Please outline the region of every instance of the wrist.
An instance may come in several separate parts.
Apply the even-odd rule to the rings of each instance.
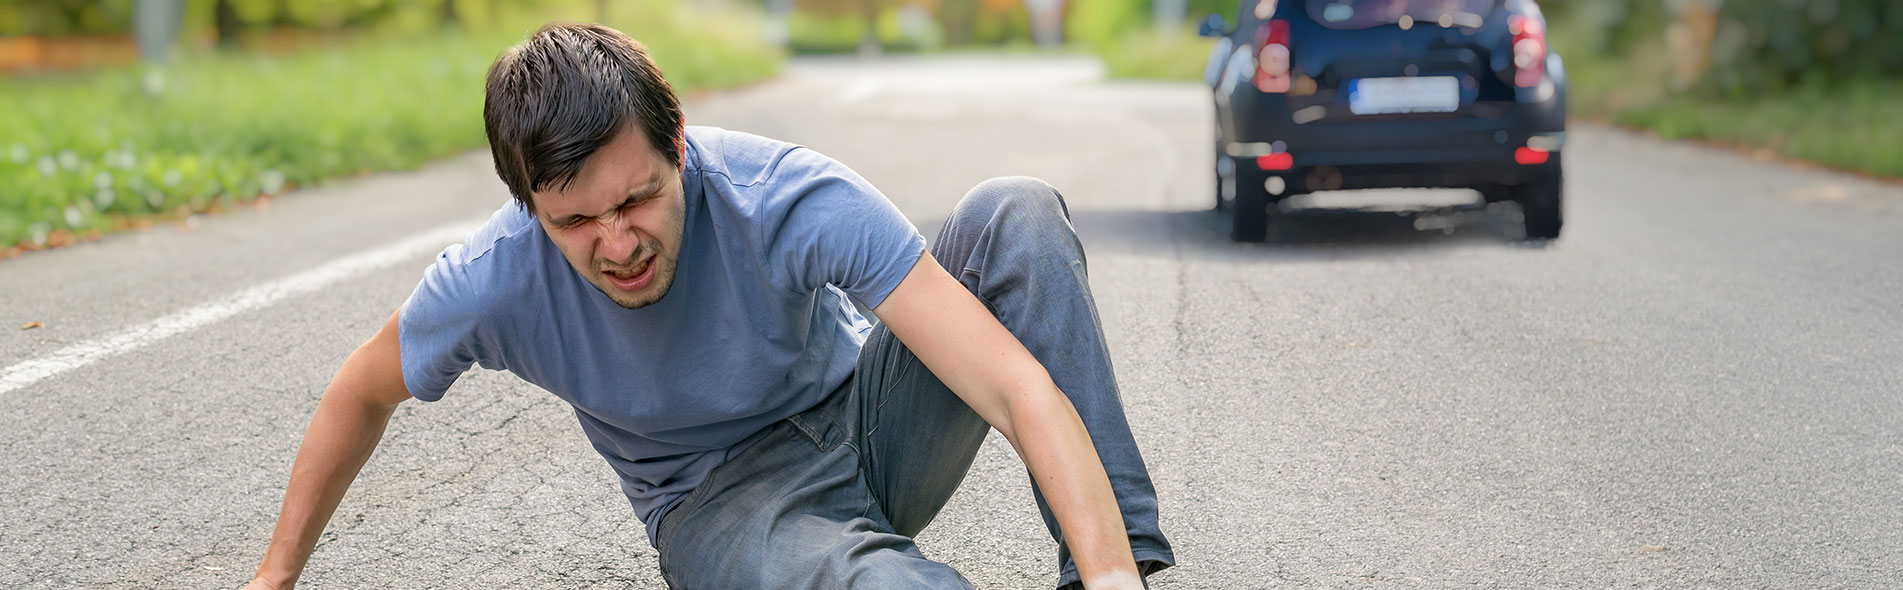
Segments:
[[[245,586],[246,590],[290,590],[294,587],[292,582],[282,581],[275,579],[263,577],[254,577],[249,584]]]
[[[261,587],[279,590],[289,590],[295,587],[299,572],[293,572],[281,571],[261,566],[254,574],[251,585],[246,588],[263,586]]]

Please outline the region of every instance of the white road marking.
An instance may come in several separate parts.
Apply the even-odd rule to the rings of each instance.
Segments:
[[[871,97],[879,91],[882,85],[878,79],[866,78],[858,81],[840,92],[837,98],[842,102],[858,102]]]
[[[105,337],[77,343],[41,357],[21,362],[0,370],[0,396],[67,371],[134,350],[151,343],[225,319],[246,311],[266,306],[286,298],[311,292],[418,256],[435,252],[449,244],[460,241],[478,225],[476,221],[465,221],[431,229],[394,243],[334,260],[316,268],[249,288],[215,301],[186,309]]]

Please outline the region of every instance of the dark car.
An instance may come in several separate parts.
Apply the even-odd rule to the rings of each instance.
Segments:
[[[1382,188],[1440,187],[1476,189],[1487,202],[1515,200],[1524,211],[1526,236],[1535,239],[1557,238],[1562,225],[1562,165],[1566,84],[1561,58],[1547,49],[1544,16],[1533,0],[1242,0],[1233,22],[1212,15],[1202,29],[1205,36],[1220,36],[1205,73],[1216,103],[1216,208],[1232,210],[1234,240],[1260,242],[1284,198],[1317,191]]]

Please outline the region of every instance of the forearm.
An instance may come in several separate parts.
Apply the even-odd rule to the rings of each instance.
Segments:
[[[1019,396],[1010,411],[1012,443],[1026,464],[1058,523],[1086,587],[1141,587],[1120,510],[1106,474],[1085,427],[1069,400],[1052,385],[1047,394]]]
[[[284,588],[290,588],[300,575],[318,539],[347,489],[378,443],[395,408],[364,404],[340,393],[339,388],[350,384],[336,383],[324,396],[317,407],[293,465],[278,521],[256,577]]]

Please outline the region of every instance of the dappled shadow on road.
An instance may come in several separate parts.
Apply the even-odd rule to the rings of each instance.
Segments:
[[[1300,209],[1282,212],[1271,226],[1267,240],[1260,244],[1235,243],[1229,239],[1230,213],[1207,210],[1184,211],[1073,209],[1073,223],[1092,251],[1163,255],[1175,252],[1187,258],[1218,258],[1228,260],[1298,261],[1303,259],[1393,255],[1444,250],[1450,247],[1543,247],[1545,243],[1524,241],[1518,210],[1510,206],[1485,207],[1470,205],[1401,210],[1383,209]]]

